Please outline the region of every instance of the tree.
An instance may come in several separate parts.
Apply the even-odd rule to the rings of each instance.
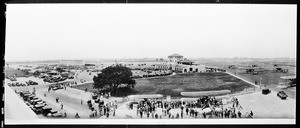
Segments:
[[[39,76],[41,73],[37,70],[32,74],[35,76]]]
[[[65,70],[59,67],[55,69],[57,70],[55,71],[61,72],[59,73],[65,72]]]
[[[103,89],[108,87],[112,92],[113,93],[117,93],[118,86],[123,84],[127,86],[127,87],[134,88],[135,83],[136,84],[135,80],[131,77],[132,75],[132,74],[131,70],[127,67],[121,65],[117,65],[115,66],[111,66],[106,68],[102,70],[102,72],[93,78],[94,84],[94,88]]]

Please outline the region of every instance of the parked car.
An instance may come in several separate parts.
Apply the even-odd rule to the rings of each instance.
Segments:
[[[37,104],[35,105],[34,106],[34,110],[35,108],[34,112],[37,114],[41,114],[43,110],[43,107],[47,105],[45,104]]]
[[[59,89],[63,89],[63,86],[58,85],[54,85],[50,88],[52,88],[53,91],[54,89],[54,91]]]
[[[43,108],[42,106],[42,114],[45,116],[49,114],[50,113],[51,113],[52,108],[48,106],[44,106]]]
[[[63,117],[63,114],[59,112],[52,114],[53,117]]]
[[[27,85],[38,85],[38,83],[34,81],[30,80],[27,82],[26,81]]]
[[[262,90],[262,94],[266,95],[270,93],[272,91],[268,88],[263,88]]]
[[[33,99],[35,100],[30,100],[29,103],[33,104],[31,105],[35,105],[39,102],[42,102],[44,100],[40,99]]]
[[[277,94],[277,96],[283,100],[287,98],[289,96],[283,91],[279,91]]]

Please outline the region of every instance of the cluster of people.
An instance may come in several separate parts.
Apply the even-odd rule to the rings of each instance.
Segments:
[[[226,105],[222,105],[222,101],[221,99],[217,99],[214,97],[203,96],[196,100],[190,101],[164,101],[160,99],[145,99],[138,102],[132,102],[128,105],[129,109],[133,109],[133,104],[137,104],[137,116],[141,117],[142,119],[144,115],[148,118],[152,117],[153,118],[160,118],[163,116],[165,116],[169,118],[183,118],[187,116],[194,118],[202,117],[205,118],[242,118],[242,111],[243,109],[239,103],[238,99],[234,97],[232,99],[232,107],[231,104]],[[244,115],[244,117],[252,117],[254,112],[250,111],[249,115]],[[158,114],[157,110],[159,110],[156,108],[160,108],[162,110],[162,114]],[[172,109],[177,109],[174,114],[174,111],[171,112]]]
[[[147,117],[148,118],[150,117],[150,113],[152,118],[155,118],[153,117],[158,118],[158,114],[154,114],[156,110],[156,108],[162,103],[159,101],[144,99],[144,100],[138,103],[137,108],[137,115],[139,115],[142,119],[144,113]]]
[[[105,104],[104,105],[104,101],[102,100],[99,101],[98,108],[98,112],[93,106],[94,103],[91,102],[93,102],[92,100],[88,100],[87,103],[88,106],[91,111],[90,117],[93,118],[91,117],[96,117],[98,114],[99,111],[99,115],[102,116],[106,116],[108,119],[110,115],[115,116],[115,114],[117,107],[117,101],[112,101]],[[82,100],[81,103],[82,105]]]

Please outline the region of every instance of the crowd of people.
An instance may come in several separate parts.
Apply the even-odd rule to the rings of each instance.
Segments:
[[[134,109],[134,104],[136,104],[136,114],[141,118],[145,117],[150,118],[162,118],[162,116],[164,116],[168,118],[184,118],[188,116],[192,118],[200,118],[198,117],[207,118],[241,118],[245,117],[250,118],[254,115],[252,111],[248,112],[243,116],[241,111],[244,111],[240,104],[239,103],[238,99],[234,97],[230,99],[232,100],[230,106],[229,104],[223,105],[221,100],[214,97],[203,96],[203,97],[193,101],[183,101],[179,100],[175,101],[167,101],[159,99],[147,99],[141,100],[138,102],[131,102],[128,107],[132,110]],[[171,112],[172,109],[176,109],[176,111]],[[161,112],[158,112],[158,107]]]

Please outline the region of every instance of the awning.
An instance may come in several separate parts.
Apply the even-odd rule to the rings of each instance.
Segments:
[[[210,96],[214,95],[227,94],[231,92],[230,90],[220,90],[216,91],[205,91],[191,92],[181,92],[180,94],[183,96],[193,96],[191,97],[196,96]]]
[[[149,94],[147,95],[132,95],[126,96],[130,99],[140,99],[149,98],[150,99],[161,98],[164,96],[160,94]]]

